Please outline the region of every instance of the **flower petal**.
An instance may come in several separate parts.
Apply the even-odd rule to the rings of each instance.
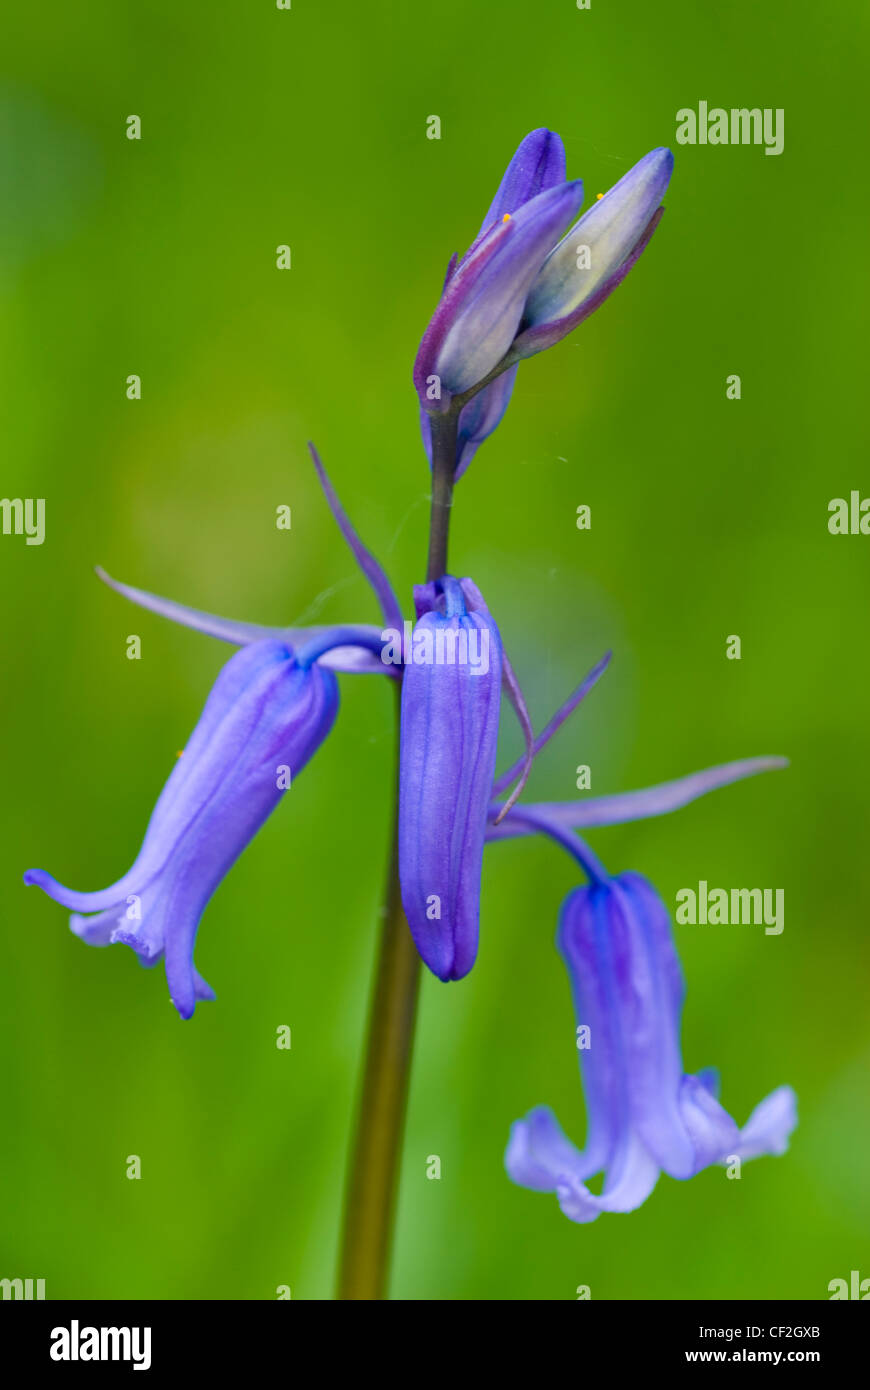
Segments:
[[[491,205],[481,225],[481,235],[493,224],[501,221],[505,214],[511,215],[543,190],[566,182],[566,161],[563,143],[558,135],[545,128],[538,128],[523,138],[510,161]]]
[[[591,1166],[586,1154],[578,1150],[566,1137],[551,1110],[546,1107],[537,1107],[523,1119],[513,1124],[505,1157],[505,1167],[512,1180],[533,1190],[555,1192],[562,1212],[571,1220],[583,1224],[595,1220],[603,1211],[628,1212],[640,1206],[652,1192],[658,1177],[658,1168],[640,1144],[631,1138],[621,1150],[600,1196],[591,1193],[583,1181],[597,1170]]]
[[[191,955],[199,917],[214,890],[284,794],[287,768],[295,777],[331,729],[339,698],[335,676],[317,665],[301,670],[285,643],[266,641],[243,648],[231,658],[219,676],[198,724],[155,806],[140,853],[128,874],[103,892],[81,893],[67,889],[40,870],[30,871],[24,881],[37,884],[56,900],[77,911],[70,925],[84,940],[98,944],[116,940],[131,946],[146,964],[165,954],[171,996],[183,1017],[190,1017],[196,999],[208,988],[196,974]],[[87,920],[77,914],[96,910],[98,917]]]
[[[656,215],[673,169],[673,154],[665,147],[651,151],[586,212],[548,257],[530,289],[516,346],[521,356],[528,356],[553,344],[568,333],[614,289],[635,262],[654,232]]]
[[[757,1105],[740,1132],[736,1153],[745,1160],[765,1155],[780,1155],[787,1150],[789,1138],[798,1121],[796,1095],[790,1086],[780,1086]]]
[[[519,325],[528,292],[560,229],[582,203],[582,182],[576,181],[547,189],[522,206],[509,220],[494,225],[453,273],[422,341],[415,364],[414,379],[422,407],[438,413],[448,409],[452,397],[476,385],[501,361],[510,346]],[[440,381],[440,400],[431,403],[427,395],[427,380],[434,375]]]
[[[38,885],[57,902],[77,912],[101,912],[124,902],[131,895],[139,897],[167,863],[180,837],[189,829],[221,777],[225,776],[247,735],[261,687],[274,681],[275,671],[292,670],[289,651],[285,645],[271,640],[252,644],[234,655],[222,668],[181,757],[177,759],[154,808],[140,852],[128,873],[104,890],[80,893],[66,888],[41,869],[27,871],[24,883]]]
[[[416,946],[426,964],[441,980],[460,979],[471,969],[478,949],[480,883],[485,827],[497,746],[501,676],[501,645],[497,627],[487,612],[445,613],[425,611],[416,624],[402,684],[401,709],[399,813],[399,868],[404,909]],[[487,670],[475,669],[468,660],[437,661],[438,645],[462,641],[488,645]]]

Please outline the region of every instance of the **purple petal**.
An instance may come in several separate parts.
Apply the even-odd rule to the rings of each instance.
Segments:
[[[88,894],[67,889],[41,870],[30,870],[24,878],[76,913],[96,912],[99,916],[88,920],[76,915],[70,925],[84,940],[103,945],[107,939],[131,945],[147,964],[165,954],[171,996],[183,1018],[191,1016],[196,998],[209,989],[196,974],[192,959],[193,943],[200,916],[213,891],[283,795],[284,767],[295,777],[330,731],[339,701],[335,676],[317,665],[301,670],[284,643],[267,641],[246,646],[232,657],[218,677],[201,717],[156,804],[139,854],[131,870],[108,889]]]
[[[424,613],[415,626],[410,658],[426,657],[424,643],[433,643],[429,660],[413,659],[404,669],[401,702],[399,821],[399,867],[403,905],[418,951],[429,968],[442,980],[459,979],[470,971],[477,953],[480,885],[485,826],[497,746],[501,675],[501,646],[497,626],[484,611],[449,616],[433,611]],[[488,671],[475,674],[469,662],[436,663],[435,640],[457,640],[460,633],[479,634],[473,641],[488,642]]]
[[[663,1162],[662,1167],[678,1180],[688,1178],[735,1152],[740,1137],[736,1123],[698,1077],[687,1074],[682,1081],[679,1097],[682,1130],[692,1147],[693,1155],[690,1164]]]
[[[383,635],[379,629],[365,625],[354,625],[358,631],[359,645],[332,647],[318,658],[318,665],[334,671],[355,674],[379,674],[398,679],[401,673],[397,668],[385,665],[380,656],[369,649],[369,642],[379,633],[383,643]],[[328,630],[322,628],[288,629],[290,641],[295,645],[301,646],[307,641],[328,635]],[[342,630],[348,632],[348,625],[342,625]]]
[[[425,613],[436,611],[439,597],[439,589],[437,581],[414,585],[413,592],[416,619],[420,619]]]
[[[72,914],[69,924],[71,930],[87,944],[102,947],[112,944],[116,932],[122,929],[125,919],[125,914],[132,906],[124,900],[94,915],[84,916],[77,913]],[[43,878],[48,880],[48,876],[35,877],[40,871],[30,871],[31,877],[25,876],[25,882],[32,883],[45,887]],[[45,888],[51,896],[55,896],[51,889]],[[49,880],[53,886],[55,880]]]
[[[584,1180],[594,1175],[596,1169],[564,1134],[553,1111],[547,1106],[538,1106],[512,1126],[505,1162],[508,1173],[515,1182],[532,1190],[544,1192],[554,1191],[557,1182],[572,1179]]]
[[[531,284],[565,222],[576,212],[582,201],[582,184],[578,181],[549,188],[522,206],[509,220],[495,225],[457,268],[449,282],[422,341],[415,365],[414,380],[423,409],[445,411],[453,395],[467,390],[485,377],[503,359],[516,333]],[[441,394],[437,404],[427,400],[427,382],[432,375],[439,379]]]
[[[616,963],[626,959],[625,922],[614,912],[610,885],[596,884],[570,892],[560,911],[556,943],[568,971],[577,1024],[588,1027],[591,1046],[576,1051],[583,1081],[588,1127],[586,1150],[596,1171],[606,1170],[612,1163],[631,1124],[629,1081],[623,1062],[622,1017],[614,999]]]
[[[522,140],[508,165],[493,201],[481,225],[481,235],[493,224],[501,221],[505,214],[513,214],[526,203],[543,191],[566,181],[566,161],[564,147],[558,135],[544,128],[533,130]]]
[[[505,1159],[507,1174],[518,1184],[539,1191],[551,1191],[556,1194],[562,1211],[572,1222],[587,1223],[596,1219],[603,1211],[628,1212],[640,1206],[652,1192],[658,1177],[658,1169],[641,1145],[631,1138],[619,1154],[600,1196],[591,1194],[583,1180],[597,1170],[590,1167],[585,1153],[581,1153],[568,1141],[551,1111],[545,1107],[538,1107],[513,1125]]]
[[[787,1150],[790,1135],[797,1124],[797,1105],[795,1093],[790,1086],[780,1086],[756,1106],[740,1133],[736,1153],[742,1159],[746,1160],[765,1155],[780,1155]]]
[[[530,133],[519,145],[506,170],[496,195],[471,246],[458,263],[462,265],[475,251],[483,238],[493,227],[512,215],[539,193],[566,182],[566,164],[564,148],[558,135],[542,128]],[[445,286],[456,268],[457,259],[455,255],[449,267]]]
[[[571,312],[554,321],[545,321],[525,329],[516,338],[514,346],[519,355],[525,359],[554,345],[570,333],[597,310],[622,282],[633,268],[648,245],[664,214],[664,208],[659,208],[653,215],[634,249],[620,266],[615,270],[579,305]]]
[[[651,151],[586,212],[548,257],[530,290],[516,347],[525,357],[559,340],[606,298],[634,264],[655,229],[657,214],[673,169],[673,155],[665,148]],[[587,248],[589,264],[580,263],[579,248]]]
[[[629,1099],[630,1122],[659,1166],[675,1177],[690,1177],[698,1168],[697,1150],[686,1130],[679,1102],[684,1073],[680,1045],[680,1020],[685,988],[667,911],[654,889],[637,873],[624,873],[616,879],[607,895],[610,922],[613,1007],[618,1011],[617,1032]]]
[[[508,369],[470,400],[463,408],[459,415],[457,465],[453,481],[458,480],[470,465],[479,447],[498,427],[509,405],[516,379],[518,367],[514,366]]]

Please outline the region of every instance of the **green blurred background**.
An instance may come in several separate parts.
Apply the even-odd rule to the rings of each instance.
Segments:
[[[105,886],[132,863],[152,805],[230,648],[131,608],[95,580],[92,565],[200,608],[269,623],[378,617],[329,516],[303,448],[314,437],[352,516],[407,600],[424,567],[428,483],[409,371],[451,251],[468,245],[518,139],[536,125],[558,130],[591,201],[653,145],[673,144],[677,109],[698,104],[785,108],[785,147],[679,147],[664,226],[624,288],[565,344],[523,366],[510,413],[457,490],[451,561],[485,590],[539,726],[605,648],[616,651],[607,678],[535,766],[533,796],[571,798],[578,763],[591,764],[594,793],[628,789],[742,755],[788,753],[792,768],[721,792],[669,818],[597,833],[593,843],[610,868],[646,872],[673,908],[676,889],[697,884],[784,887],[787,926],[778,938],[751,927],[676,928],[689,985],[683,1040],[686,1070],[719,1065],[725,1103],[739,1119],[783,1080],[799,1092],[801,1121],[788,1156],[659,1186],[642,1210],[579,1228],[561,1217],[555,1199],[514,1188],[501,1168],[509,1124],[535,1103],[549,1103],[578,1143],[585,1124],[568,987],[552,944],[558,905],[577,879],[569,859],[544,842],[494,846],[486,855],[480,961],[461,985],[424,980],[398,1221],[393,1296],[408,1299],[572,1299],[581,1283],[597,1298],[826,1298],[830,1279],[870,1273],[866,867],[868,538],[828,535],[828,500],[865,487],[867,181],[862,176],[868,16],[864,5],[622,0],[416,4],[298,0],[284,13],[272,3],[47,3],[7,14],[0,97],[3,495],[46,498],[45,545],[0,536],[4,625],[1,1277],[45,1277],[48,1297],[272,1298],[283,1283],[299,1298],[330,1297],[390,815],[392,701],[383,681],[344,678],[336,731],[213,899],[201,928],[196,962],[220,996],[184,1025],[169,1004],[162,971],[143,972],[128,949],[89,950],[66,929],[66,913],[20,879],[35,864],[82,890]],[[742,375],[742,400],[725,400],[727,374]],[[725,660],[727,635],[742,636],[742,661]],[[592,531],[575,529],[578,504],[592,506]],[[280,503],[292,506],[292,531],[274,527]],[[142,400],[125,399],[129,374],[142,375]],[[275,1048],[277,1026],[292,1027],[292,1051]],[[274,267],[281,243],[292,246],[292,271]],[[426,139],[428,115],[441,116],[442,140]],[[124,136],[132,113],[142,117],[142,141]],[[125,657],[131,633],[142,636],[142,660]],[[129,1154],[141,1156],[142,1180],[126,1179]],[[518,749],[508,718],[502,758]]]

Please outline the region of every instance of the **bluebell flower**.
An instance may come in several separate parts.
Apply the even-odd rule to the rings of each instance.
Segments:
[[[650,884],[635,872],[612,879],[586,851],[578,848],[577,855],[593,882],[570,893],[561,912],[556,943],[569,973],[577,1022],[585,1035],[577,1041],[588,1119],[587,1143],[581,1151],[566,1137],[551,1109],[541,1105],[513,1125],[504,1162],[512,1180],[532,1190],[555,1193],[563,1213],[575,1222],[593,1221],[602,1211],[633,1211],[649,1197],[662,1171],[677,1179],[689,1179],[707,1166],[784,1152],[797,1119],[795,1095],[789,1086],[780,1086],[758,1104],[741,1130],[718,1100],[718,1075],[710,1069],[691,1076],[684,1073],[680,1045],[680,1020],[685,990],[666,909]],[[605,1174],[601,1195],[589,1191],[588,1180],[598,1173]]]
[[[197,999],[212,996],[193,966],[193,944],[200,916],[216,886],[283,795],[282,777],[296,776],[331,729],[339,700],[333,672],[376,673],[402,679],[399,785],[399,866],[403,907],[421,958],[440,980],[459,980],[472,968],[478,949],[482,860],[485,842],[539,832],[543,818],[551,834],[571,837],[573,828],[661,813],[725,782],[779,765],[779,760],[757,759],[704,773],[664,788],[542,807],[519,800],[535,756],[606,671],[609,655],[596,665],[535,740],[520,684],[502,644],[497,624],[474,582],[449,576],[415,589],[416,627],[399,641],[400,664],[386,658],[387,635],[408,630],[388,577],[353,529],[313,448],[316,471],[336,521],[377,598],[387,628],[361,623],[283,629],[218,617],[119,582],[99,570],[102,580],[127,599],[166,618],[242,648],[221,673],[199,723],[155,808],[140,854],[128,874],[104,891],[86,894],[68,889],[40,869],[25,876],[75,913],[71,928],[90,944],[126,943],[149,965],[165,957],[171,996],[185,1018]],[[502,692],[512,705],[524,736],[525,752],[506,773],[494,777]]]
[[[616,824],[668,813],[721,786],[786,765],[784,758],[770,757],[743,759],[643,790],[561,803],[528,803],[520,799],[534,759],[602,677],[610,661],[609,652],[592,668],[537,737],[533,735],[525,699],[490,612],[472,580],[448,578],[414,589],[418,621],[412,633],[402,689],[399,784],[399,872],[404,910],[420,955],[432,972],[443,981],[461,979],[472,967],[477,956],[480,928],[483,845],[544,832],[575,852],[577,827]],[[502,691],[508,697],[522,729],[526,746],[521,757],[498,778],[494,774]],[[453,661],[450,654],[464,629],[466,644],[465,658]],[[483,651],[490,653],[487,664],[480,663]]]
[[[398,832],[399,873],[404,911],[419,954],[436,976],[443,981],[462,978],[472,968],[477,950],[481,865],[497,748],[502,677],[502,645],[497,625],[482,602],[470,612],[464,595],[469,583],[447,577],[430,596],[418,590],[419,615],[402,684]]]
[[[454,396],[462,396],[496,371],[497,375],[463,405],[459,416],[456,479],[466,470],[480,444],[496,429],[508,407],[519,361],[557,343],[604,302],[630,271],[649,242],[662,215],[662,200],[673,169],[673,155],[665,147],[651,151],[605,194],[559,240],[559,234],[577,213],[583,201],[582,180],[566,181],[565,151],[557,134],[542,128],[524,137],[512,159],[475,240],[462,258],[451,259],[438,306],[419,347],[413,377],[420,403],[423,440],[431,459],[431,417],[450,409]]]
[[[288,645],[268,638],[243,647],[222,669],[201,715],[154,808],[140,852],[129,872],[106,890],[82,893],[67,888],[40,869],[29,870],[24,881],[41,887],[51,898],[73,911],[71,929],[90,945],[122,943],[130,946],[148,967],[164,959],[170,998],[183,1019],[191,1017],[197,1000],[215,996],[193,965],[193,948],[200,918],[215,889],[332,728],[338,705],[337,681],[333,672],[315,663],[301,667]]]
[[[127,944],[148,967],[164,959],[170,996],[182,1019],[191,1017],[197,1000],[212,999],[214,994],[194,966],[193,951],[199,920],[215,889],[329,733],[338,711],[337,671],[398,675],[381,661],[382,629],[376,625],[354,624],[306,628],[273,628],[216,617],[124,585],[97,571],[107,584],[132,601],[179,623],[241,647],[220,672],[200,718],[154,808],[140,852],[129,872],[105,890],[84,893],[69,889],[40,868],[28,871],[24,878],[73,912],[71,929],[91,945]],[[386,576],[356,536],[313,449],[312,456],[331,509],[357,561],[372,585],[387,623],[401,622],[401,612]]]
[[[473,967],[478,947],[482,859],[488,822],[506,814],[522,792],[532,762],[532,730],[525,701],[494,619],[473,580],[449,577],[415,588],[416,624],[411,637],[401,694],[398,836],[399,874],[403,906],[417,949],[425,963],[441,981],[459,980]],[[517,784],[501,808],[490,816],[503,690],[520,722],[527,747],[510,780]]]

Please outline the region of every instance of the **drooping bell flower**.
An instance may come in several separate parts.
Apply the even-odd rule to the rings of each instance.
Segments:
[[[582,1152],[566,1137],[549,1107],[537,1107],[513,1126],[505,1158],[507,1173],[516,1183],[534,1190],[555,1193],[563,1213],[576,1223],[594,1220],[602,1211],[627,1212],[640,1206],[652,1192],[661,1170],[677,1179],[688,1179],[709,1165],[785,1152],[796,1118],[796,1099],[790,1087],[780,1086],[756,1107],[741,1130],[719,1103],[715,1072],[684,1075],[680,1047],[680,1019],[685,990],[666,909],[652,887],[638,874],[626,873],[613,880],[593,862],[591,886],[574,890],[563,905],[556,942],[569,973],[578,1025],[578,1050],[588,1118],[587,1143]],[[588,1190],[588,1179],[603,1171],[605,1180],[600,1196]]]
[[[406,661],[401,697],[398,847],[402,903],[417,948],[426,965],[443,981],[461,979],[471,968],[477,954],[481,865],[497,748],[503,656],[497,625],[470,582],[449,578],[417,590],[418,615]],[[475,608],[470,608],[467,595],[474,593]]]
[[[652,150],[592,207],[561,240],[552,239],[533,276],[528,274],[548,230],[563,215],[562,228],[582,204],[582,181],[565,182],[565,153],[558,136],[542,128],[524,138],[513,157],[477,237],[464,258],[451,260],[438,308],[424,336],[415,365],[414,380],[420,401],[423,441],[431,460],[431,428],[428,417],[449,409],[454,396],[464,394],[495,371],[499,374],[463,405],[459,416],[456,479],[466,470],[478,446],[497,428],[510,400],[519,361],[556,343],[603,303],[631,269],[647,245],[662,214],[661,202],[674,164],[669,149]],[[506,231],[515,222],[512,240]]]
[[[71,929],[89,944],[104,945],[120,942],[131,946],[146,966],[164,959],[171,1000],[183,1019],[191,1017],[197,1000],[215,997],[192,963],[198,923],[210,896],[332,728],[339,703],[335,674],[316,663],[301,666],[286,643],[265,639],[246,646],[229,660],[219,675],[200,718],[153,811],[141,850],[129,872],[106,890],[82,893],[66,888],[42,870],[32,869],[24,877],[74,913]]]
[[[130,872],[102,892],[80,893],[66,888],[42,870],[30,870],[24,878],[73,911],[72,929],[89,944],[125,943],[133,947],[143,964],[154,965],[164,957],[171,998],[183,1019],[192,1016],[196,1000],[215,997],[192,963],[194,941],[200,917],[215,888],[332,728],[339,698],[334,670],[397,676],[397,669],[382,662],[382,628],[373,624],[324,625],[306,628],[274,628],[209,614],[116,581],[98,569],[102,581],[134,603],[182,625],[243,648],[223,667],[196,728],[155,806],[141,850]],[[309,446],[318,476],[337,523],[376,596],[387,624],[401,625],[401,612],[387,576],[359,539],[339,501],[313,446]]]

